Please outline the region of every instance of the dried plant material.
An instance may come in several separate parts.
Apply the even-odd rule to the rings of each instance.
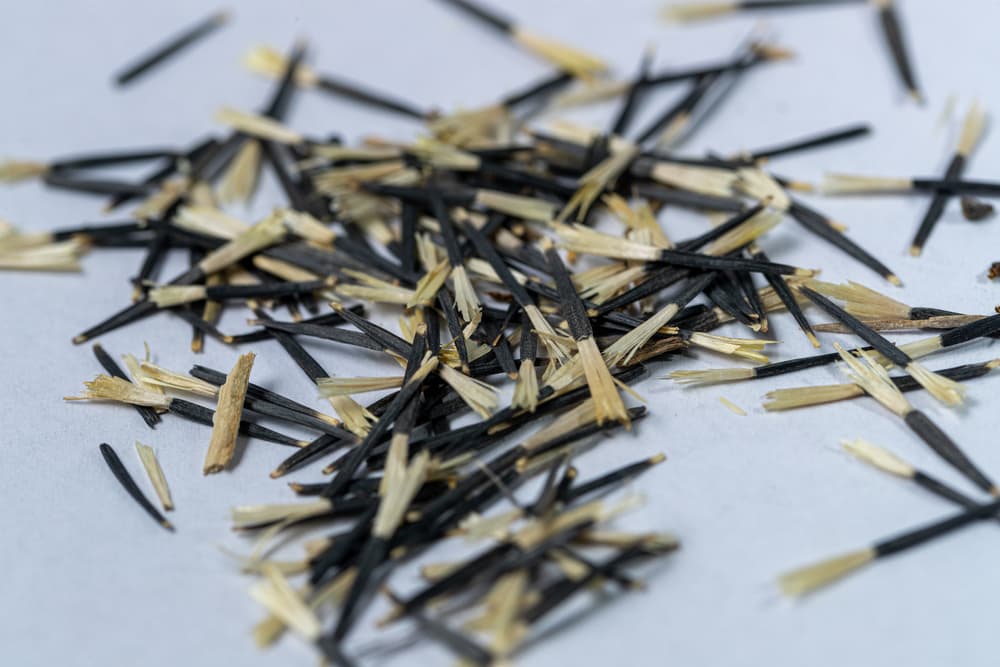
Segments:
[[[512,36],[516,42],[526,49],[546,60],[559,70],[573,73],[576,77],[590,78],[607,70],[607,65],[603,60],[581,50],[567,45],[522,28],[516,28]]]
[[[287,58],[278,51],[265,45],[260,45],[250,50],[243,59],[243,63],[250,71],[274,78],[282,77],[287,65]],[[298,86],[311,86],[316,85],[319,76],[307,65],[300,63],[295,72],[295,79]]]
[[[306,212],[289,209],[281,209],[279,212],[286,227],[294,234],[304,239],[323,245],[332,245],[336,238],[336,234],[313,216]]]
[[[120,378],[103,375],[98,375],[94,380],[84,383],[86,390],[82,396],[63,397],[68,401],[92,400],[111,401],[149,407],[165,410],[170,406],[170,399],[160,392],[155,392]]]
[[[352,395],[362,393],[400,388],[404,382],[402,376],[395,377],[362,377],[340,378],[331,377],[317,379],[316,384],[322,395],[327,397]]]
[[[887,296],[853,281],[849,281],[845,284],[835,284],[812,280],[807,283],[810,288],[824,295],[844,301],[844,308],[847,312],[860,318],[889,318],[910,319],[911,307]]]
[[[0,182],[14,182],[37,178],[44,175],[48,172],[49,168],[47,164],[42,162],[22,160],[5,160],[0,163]]]
[[[457,370],[443,363],[443,365],[438,366],[438,372],[441,377],[459,396],[467,405],[483,418],[488,418],[499,404],[499,399],[495,388],[479,380],[472,378]]]
[[[630,422],[629,417],[603,357],[592,337],[578,341],[578,351],[585,376],[590,387],[595,406],[596,422],[600,425],[607,421],[616,421],[629,427]]]
[[[206,286],[202,285],[194,285],[174,286],[169,285],[154,288],[149,291],[149,299],[160,308],[168,308],[178,306],[184,304],[206,299]]]
[[[673,244],[657,221],[655,216],[648,203],[644,202],[633,208],[628,203],[625,199],[614,193],[602,196],[602,203],[631,230],[637,231],[646,230],[649,234],[648,244],[664,248],[672,248]]]
[[[739,9],[741,3],[737,2],[687,2],[676,4],[671,4],[661,10],[661,15],[664,19],[677,22],[689,22],[713,18],[730,13]]]
[[[174,509],[173,503],[167,482],[165,476],[153,449],[148,446],[136,441],[135,445],[137,453],[145,469],[147,474],[164,510],[170,511]]]
[[[555,205],[548,201],[490,190],[477,190],[475,197],[475,204],[491,210],[502,212],[517,218],[541,222],[550,222],[555,214]]]
[[[482,305],[480,302],[470,279],[464,265],[460,265],[452,268],[450,273],[455,292],[455,302],[462,316],[463,320],[467,322],[473,320],[482,309]]]
[[[184,229],[209,236],[231,240],[247,231],[250,225],[214,207],[196,206],[180,206],[174,219],[175,224]]]
[[[305,138],[297,132],[290,129],[273,119],[260,115],[242,111],[229,107],[223,107],[216,112],[215,120],[234,129],[257,138],[285,144],[301,144]]]
[[[864,395],[865,391],[856,385],[850,384],[838,384],[773,390],[766,395],[768,400],[763,407],[768,411],[781,411],[816,405],[820,405],[849,399]]]
[[[534,366],[530,359],[526,359],[521,362],[515,387],[513,396],[511,402],[512,407],[525,410],[530,413],[536,410],[538,403],[538,397],[539,389],[538,380]]]
[[[499,105],[492,105],[480,108],[456,111],[450,114],[440,116],[428,122],[428,127],[436,140],[459,147],[472,146],[479,142],[491,142],[497,140],[499,135],[511,120],[507,109]]]
[[[82,270],[78,260],[84,249],[82,242],[75,239],[65,241],[12,249],[0,247],[0,270],[35,271],[63,271],[72,272]]]
[[[565,109],[599,103],[616,97],[624,93],[630,85],[628,81],[608,79],[597,79],[584,82],[584,85],[560,94],[553,101],[552,106],[557,109]]]
[[[330,404],[347,429],[363,438],[369,432],[371,425],[376,419],[374,415],[349,396],[328,396]]]
[[[814,591],[848,575],[866,565],[876,558],[876,552],[869,548],[835,557],[782,575],[779,580],[779,585],[783,593],[790,596],[801,596]]]
[[[554,220],[560,223],[566,221],[575,211],[577,220],[585,219],[594,201],[607,189],[613,186],[619,177],[635,159],[640,154],[640,147],[632,145],[614,153],[582,175],[579,180],[579,187]]]
[[[218,393],[218,406],[213,418],[213,428],[202,472],[207,475],[221,472],[230,462],[234,454],[243,407],[255,354],[248,353],[240,356]]]
[[[238,530],[285,522],[292,522],[329,513],[332,509],[331,503],[326,499],[308,503],[293,503],[237,506],[231,509],[231,518],[233,529]]]
[[[229,267],[245,257],[277,243],[285,237],[286,229],[280,217],[272,215],[251,227],[221,247],[205,256],[196,266],[206,275],[219,272]]]
[[[174,527],[148,500],[136,484],[134,480],[112,447],[106,443],[102,443],[98,448],[109,469],[123,488],[147,514],[165,529],[172,531]]]
[[[765,203],[779,211],[787,211],[791,205],[791,201],[783,187],[779,184],[766,172],[760,169],[743,168],[737,171],[738,177],[736,185],[739,190],[763,203]]]
[[[174,372],[147,361],[139,362],[138,368],[141,374],[141,382],[145,385],[151,385],[158,388],[187,393],[214,399],[219,393],[219,388],[215,385],[191,376]]]
[[[693,386],[701,386],[748,380],[754,377],[753,369],[743,368],[728,368],[726,369],[692,370],[672,371],[668,377],[676,382]]]
[[[248,203],[255,192],[260,170],[262,149],[259,141],[251,139],[245,142],[227,168],[218,188],[218,195],[221,203],[228,204],[235,202]]]
[[[712,196],[725,197],[729,196],[737,182],[737,175],[730,171],[718,168],[687,165],[667,162],[658,162],[650,169],[650,176],[657,182],[684,190]]]
[[[731,401],[725,398],[720,396],[718,400],[722,405],[735,414],[739,416],[747,416],[748,413],[743,409]]]
[[[823,194],[832,195],[895,191],[908,190],[912,187],[912,180],[906,179],[844,174],[826,174],[820,186],[820,190]]]
[[[265,579],[251,589],[251,596],[295,632],[309,641],[314,641],[320,636],[321,626],[318,618],[291,586],[280,571],[269,563],[262,568]]]
[[[842,441],[842,448],[855,457],[870,465],[893,475],[905,478],[911,478],[915,471],[910,465],[892,453],[861,438],[851,441]]]

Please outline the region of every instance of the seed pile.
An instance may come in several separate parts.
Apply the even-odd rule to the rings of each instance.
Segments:
[[[255,534],[257,545],[241,566],[259,579],[250,592],[269,614],[253,631],[262,647],[289,630],[310,641],[333,664],[353,664],[350,633],[373,598],[384,594],[392,606],[382,625],[405,621],[470,664],[498,664],[516,654],[569,599],[595,589],[640,589],[639,565],[679,548],[678,539],[656,527],[645,533],[620,533],[611,522],[638,501],[614,491],[665,460],[663,454],[600,472],[577,468],[578,453],[640,427],[647,410],[633,385],[678,352],[698,349],[759,365],[671,372],[670,379],[695,386],[764,378],[840,362],[849,383],[771,392],[765,409],[779,411],[869,396],[898,417],[937,454],[988,495],[1000,495],[992,477],[903,393],[922,390],[949,407],[965,401],[965,381],[989,375],[1000,359],[933,371],[917,360],[932,353],[1000,335],[1000,318],[910,306],[858,283],[832,284],[816,280],[819,269],[779,263],[767,251],[767,233],[790,217],[804,243],[823,240],[893,286],[902,283],[894,271],[847,236],[842,225],[796,198],[808,185],[770,171],[780,157],[866,137],[872,129],[859,123],[732,155],[682,156],[676,148],[757,67],[779,67],[792,53],[753,36],[716,62],[657,70],[651,50],[642,54],[633,79],[615,80],[599,57],[546,38],[469,0],[443,1],[549,63],[553,74],[477,108],[445,113],[312,68],[305,41],[287,52],[257,46],[245,58],[248,69],[276,80],[260,110],[221,108],[214,120],[225,129],[180,147],[154,147],[0,165],[0,180],[42,179],[50,187],[104,196],[108,213],[134,206],[121,220],[25,235],[9,225],[0,228],[0,269],[78,271],[83,254],[105,248],[142,247],[145,257],[130,281],[135,299],[73,338],[79,345],[154,315],[183,319],[195,354],[210,340],[243,350],[229,372],[196,365],[184,373],[126,353],[124,368],[97,343],[92,350],[104,371],[68,400],[110,401],[133,407],[150,428],[171,414],[211,427],[202,464],[205,476],[233,467],[238,434],[291,449],[270,474],[276,479],[323,460],[323,478],[290,484],[294,503],[234,507],[233,528]],[[779,585],[791,595],[807,593],[868,563],[998,513],[998,501],[981,504],[870,442],[845,443],[850,454],[961,506],[961,514],[782,577]],[[981,221],[993,212],[984,199],[1000,195],[1000,184],[962,180],[962,172],[984,133],[987,112],[977,105],[968,111],[953,159],[942,179],[829,176],[821,190],[829,194],[905,191],[930,198],[911,248],[918,255],[950,199],[959,195],[965,217]],[[357,145],[301,133],[288,119],[293,97],[310,89],[414,120],[413,139],[372,138]],[[254,383],[252,343],[272,338],[329,404],[332,415]],[[771,316],[785,310],[813,347],[822,347],[818,334],[850,334],[868,346],[769,363]],[[401,370],[390,376],[343,377],[330,372],[338,358],[317,359],[299,342],[303,337],[333,341],[346,354],[393,360]],[[403,594],[392,586],[392,572],[456,535],[477,544],[459,563],[424,562],[424,587]],[[117,75],[120,85],[149,72],[225,22],[217,13]],[[921,99],[893,2],[875,2],[893,60],[909,94]],[[276,177],[286,198],[252,225],[224,209],[253,197],[264,168]],[[594,130],[551,118],[553,110],[609,99],[620,100],[606,127]],[[838,3],[745,1],[670,8],[675,19],[705,18],[726,12]],[[658,218],[670,206],[704,212],[714,225],[697,236],[675,240]],[[174,527],[146,497],[112,447],[99,449],[124,489],[163,527]],[[175,504],[153,448],[136,442],[137,455],[165,512]],[[651,92],[668,85],[686,91],[644,127],[634,120]],[[323,533],[301,541],[301,560],[270,558],[272,546],[303,526]],[[98,169],[140,163],[153,167],[139,182],[105,179]],[[883,332],[926,329],[943,333],[897,347]],[[248,330],[234,333],[219,329],[223,310],[245,311]],[[184,252],[190,267],[176,276],[161,275],[165,257]],[[315,434],[303,441],[256,422],[274,419]],[[713,333],[725,324],[744,328],[741,337]],[[531,122],[540,109],[550,111],[545,124]],[[744,409],[722,397],[722,405],[743,416]],[[817,324],[811,314],[824,313],[835,321]]]

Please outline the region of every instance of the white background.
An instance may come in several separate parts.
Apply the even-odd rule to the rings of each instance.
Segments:
[[[891,448],[940,477],[969,490],[893,417],[867,400],[787,414],[765,414],[759,406],[764,392],[777,387],[841,381],[833,367],[740,386],[691,390],[655,378],[638,385],[652,412],[631,437],[619,437],[578,461],[583,477],[663,450],[670,459],[633,486],[647,495],[647,506],[621,523],[630,527],[675,531],[684,549],[647,573],[649,591],[617,598],[524,654],[518,664],[753,665],[995,664],[999,536],[995,524],[981,525],[875,566],[798,604],[780,601],[773,583],[777,573],[855,547],[954,511],[903,480],[888,479],[839,453],[838,441],[862,436]],[[199,474],[209,429],[167,417],[154,433],[128,408],[62,403],[99,369],[88,348],[71,346],[70,337],[126,303],[141,252],[110,250],[87,257],[83,275],[2,274],[0,440],[0,663],[7,665],[314,665],[314,650],[290,636],[267,654],[256,651],[248,631],[263,613],[245,594],[249,582],[218,549],[220,543],[245,552],[249,543],[229,532],[227,514],[232,504],[290,500],[289,490],[266,475],[288,450],[251,440],[233,471],[205,479]],[[272,86],[239,68],[245,49],[262,41],[284,49],[300,34],[311,38],[313,64],[431,106],[480,105],[547,72],[546,67],[432,1],[240,3],[233,24],[122,92],[109,85],[112,72],[151,44],[210,10],[201,2],[5,3],[0,30],[0,154],[43,158],[114,147],[188,144],[214,129],[212,114],[220,105],[259,108]],[[934,130],[947,96],[957,94],[961,113],[974,97],[1000,110],[996,81],[998,4],[989,0],[900,2],[928,105],[921,109],[905,99],[886,55],[873,11],[866,6],[768,14],[768,27],[799,56],[794,62],[755,69],[685,150],[753,148],[855,121],[872,121],[877,131],[872,139],[774,162],[778,172],[811,181],[828,169],[898,175],[938,175],[954,150],[955,126]],[[920,260],[904,253],[926,201],[902,198],[812,200],[899,273],[907,287],[891,294],[909,303],[987,313],[998,300],[983,271],[1000,256],[1000,222],[966,223],[951,205]],[[589,47],[624,72],[633,72],[644,44],[655,43],[660,67],[726,58],[758,19],[744,16],[684,29],[656,19],[657,1],[503,3],[507,12],[543,32]],[[96,451],[98,442],[111,442],[145,485],[131,445],[136,437],[156,448],[175,497],[177,534],[164,533],[125,498]],[[993,378],[971,382],[969,406],[950,412],[920,394],[911,399],[941,424],[988,471],[1000,474]],[[418,128],[408,121],[308,92],[297,97],[289,123],[307,132],[409,138]],[[98,199],[51,192],[29,183],[0,191],[0,215],[32,231],[98,220]],[[893,289],[789,222],[764,243],[775,260],[822,268],[829,280],[857,279],[878,289]],[[148,340],[161,364],[183,370],[196,360],[188,349],[189,329],[178,320],[162,315],[102,339],[109,352],[139,354]],[[316,406],[315,391],[276,345],[261,344],[253,380]],[[309,346],[338,375],[389,373],[389,366],[321,344]],[[787,317],[775,317],[776,360],[811,351]],[[425,642],[412,652],[374,658],[375,665],[448,664],[447,655]],[[700,219],[669,208],[660,219],[676,239],[705,228]],[[982,344],[929,362],[933,369],[988,359],[997,351]],[[1000,158],[991,137],[967,173],[995,178]],[[733,365],[704,354],[653,367],[654,378],[674,369]],[[210,341],[199,362],[228,370],[236,353]],[[257,215],[282,198],[269,181],[256,200]],[[608,106],[575,116],[603,127],[615,107]],[[377,638],[366,618],[351,644],[354,649]],[[717,403],[721,394],[749,410],[740,418]],[[644,119],[669,102],[667,94],[646,104]],[[242,331],[240,317],[229,317],[226,330]],[[290,477],[315,481],[317,467]]]

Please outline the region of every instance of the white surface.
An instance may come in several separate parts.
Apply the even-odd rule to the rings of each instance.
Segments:
[[[525,654],[518,664],[755,665],[995,665],[997,526],[983,525],[879,564],[797,605],[779,601],[772,581],[778,573],[950,513],[953,508],[898,480],[888,479],[837,452],[839,439],[865,436],[964,488],[968,488],[886,412],[866,400],[789,414],[764,414],[758,400],[771,388],[842,381],[834,368],[731,387],[688,390],[652,378],[639,386],[653,412],[632,437],[616,439],[579,461],[583,476],[663,450],[670,459],[635,485],[649,497],[647,507],[622,522],[636,528],[673,530],[683,539],[683,550],[649,572],[650,591],[613,602]],[[227,509],[236,503],[291,499],[284,484],[265,475],[288,450],[252,440],[234,471],[204,479],[199,472],[209,429],[167,417],[153,433],[127,408],[61,403],[99,370],[88,349],[70,346],[71,336],[124,304],[141,252],[111,250],[90,255],[83,276],[3,274],[2,375],[0,481],[0,570],[6,575],[0,602],[0,663],[7,665],[314,665],[314,650],[289,637],[267,654],[254,649],[248,630],[262,613],[246,594],[247,581],[216,548],[222,543],[244,551],[248,544],[228,532]],[[111,72],[163,35],[210,11],[202,2],[116,2],[7,3],[0,27],[2,154],[42,158],[116,146],[185,145],[213,128],[212,111],[224,104],[255,109],[271,87],[237,67],[243,51],[258,41],[284,48],[300,33],[311,37],[314,64],[427,104],[476,106],[546,72],[546,68],[432,1],[239,3],[233,24],[123,92],[110,88]],[[797,62],[754,70],[687,150],[751,148],[863,119],[877,126],[875,138],[774,163],[778,172],[812,180],[828,169],[904,175],[940,173],[952,151],[954,131],[933,131],[947,95],[958,93],[962,113],[973,96],[1000,110],[994,67],[1000,55],[995,1],[903,1],[905,24],[930,104],[924,109],[906,103],[891,70],[871,10],[863,7],[772,14],[769,25],[799,56]],[[983,270],[1000,255],[998,221],[969,225],[951,205],[921,260],[904,253],[925,204],[920,198],[813,200],[851,228],[849,234],[895,269],[907,286],[892,293],[908,303],[988,313],[998,299]],[[687,28],[665,25],[655,17],[659,2],[531,2],[504,2],[510,14],[543,31],[589,47],[631,73],[644,44],[659,45],[658,66],[700,62],[726,56],[755,20],[743,17]],[[131,444],[136,437],[156,448],[174,494],[176,535],[164,533],[122,495],[96,450],[101,440],[114,444],[131,470],[141,475]],[[924,396],[913,396],[987,471],[1000,472],[993,378],[970,382],[971,401],[963,411],[946,411]],[[236,353],[211,342],[197,361],[188,351],[189,329],[178,320],[161,316],[103,338],[108,351],[140,353],[145,339],[166,367],[185,369],[194,361],[229,369]],[[302,130],[408,137],[416,128],[405,120],[307,92],[298,97],[289,122]],[[32,231],[97,219],[98,199],[50,192],[33,183],[2,189],[0,214]],[[827,280],[855,279],[889,291],[879,279],[789,223],[764,244],[776,260],[823,268]],[[275,345],[261,345],[253,380],[311,403],[316,393]],[[341,375],[379,373],[370,360],[310,344],[330,370]],[[810,352],[788,317],[775,317],[779,360]],[[427,644],[375,664],[448,664],[444,654]],[[993,138],[968,170],[971,177],[995,178],[1000,161]],[[661,217],[670,234],[681,239],[705,224],[670,209]],[[997,351],[982,345],[931,362],[937,368],[990,358]],[[732,365],[703,354],[671,364],[669,369]],[[256,198],[259,211],[280,198],[272,182]],[[736,417],[717,402],[721,394],[750,411]],[[376,639],[366,620],[351,646]],[[579,116],[604,125],[611,107]],[[648,115],[667,101],[666,95],[645,106]],[[316,479],[315,467],[291,479]]]

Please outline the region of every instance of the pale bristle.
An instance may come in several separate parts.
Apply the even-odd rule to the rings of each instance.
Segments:
[[[304,282],[317,280],[321,277],[317,274],[285,261],[262,255],[255,255],[252,260],[253,265],[257,268],[287,281],[296,282]],[[211,282],[212,278],[210,275],[209,279]]]
[[[79,271],[81,267],[78,259],[84,248],[82,242],[76,239],[72,239],[64,241],[27,247],[20,247],[12,249],[3,249],[0,253],[0,270],[35,271]]]
[[[568,91],[557,96],[551,105],[557,109],[564,109],[598,103],[615,98],[624,93],[631,84],[627,81],[604,79],[588,82],[580,88]]]
[[[664,162],[660,162],[653,166],[650,173],[652,179],[663,184],[692,192],[721,197],[730,197],[737,178],[733,171],[711,167],[695,166]]]
[[[408,152],[418,157],[424,162],[433,167],[453,171],[471,171],[479,169],[481,161],[479,157],[474,154],[426,137],[421,137],[412,145],[408,146]]]
[[[387,177],[406,172],[406,164],[400,160],[394,160],[385,162],[337,167],[324,170],[314,175],[313,181],[317,188],[324,192],[332,195],[341,193],[343,189],[348,188],[352,189],[363,183],[376,181],[380,181]]]
[[[760,169],[752,168],[742,168],[737,171],[738,177],[737,185],[739,190],[761,202],[765,202],[772,207],[780,211],[787,211],[791,204],[790,199],[782,186],[766,172]]]
[[[790,572],[780,577],[779,584],[783,593],[789,596],[802,596],[827,585],[857,570],[876,558],[876,552],[870,548],[846,554],[809,566]]]
[[[295,521],[331,512],[333,506],[329,500],[321,499],[306,503],[290,503],[237,506],[231,509],[231,519],[233,528],[237,530],[275,523]]]
[[[856,384],[885,407],[899,416],[903,416],[911,409],[907,400],[890,379],[885,369],[875,361],[873,357],[864,351],[858,350],[860,359],[847,352],[838,344],[834,342],[834,347],[852,372],[847,373],[849,379]]]
[[[311,242],[322,245],[334,244],[337,234],[309,213],[286,208],[278,210],[285,225],[292,233]]]
[[[369,162],[377,162],[402,158],[403,151],[400,147],[390,146],[346,146],[338,144],[310,146],[310,153],[317,157],[336,162],[354,161]]]
[[[320,622],[313,610],[308,607],[277,568],[269,564],[262,568],[266,579],[251,589],[251,596],[271,613],[282,620],[290,629],[309,641],[314,641],[320,636],[322,629]]]
[[[674,371],[670,373],[669,378],[679,383],[694,386],[700,386],[748,380],[754,377],[753,368],[728,368],[726,369],[698,370],[690,370]]]
[[[279,216],[272,215],[251,227],[229,242],[205,256],[198,264],[198,268],[206,274],[215,273],[229,267],[245,257],[277,243],[286,237],[286,228]]]
[[[876,291],[849,280],[848,284],[836,284],[812,280],[807,285],[812,289],[824,295],[844,301],[846,311],[855,316],[864,319],[892,318],[907,319],[911,310],[909,306]]]
[[[775,211],[763,211],[726,233],[704,247],[704,253],[717,256],[725,255],[754,241],[778,225],[782,219],[782,215]]]
[[[167,308],[183,304],[202,300],[206,298],[206,287],[203,285],[165,285],[167,286],[156,287],[149,290],[149,298],[159,308]]]
[[[164,510],[172,510],[174,506],[167,482],[165,476],[153,449],[153,448],[136,441],[135,445],[137,453],[151,483],[159,499]]]
[[[656,261],[660,256],[660,249],[653,246],[635,243],[622,238],[596,231],[577,224],[561,224],[555,226],[555,230],[561,240],[562,246],[573,252],[622,259],[645,261]]]
[[[667,124],[657,138],[656,143],[656,149],[668,152],[674,149],[674,145],[682,137],[688,126],[691,120],[691,114],[687,111],[683,111],[672,118]]]
[[[514,408],[524,410],[530,413],[534,412],[538,404],[538,395],[539,391],[537,375],[533,364],[530,359],[525,359],[521,363],[512,398],[512,405]]]
[[[162,217],[168,209],[172,206],[190,189],[191,184],[187,176],[166,180],[160,188],[144,200],[132,213],[133,217],[140,220],[150,220]]]
[[[842,441],[843,449],[860,460],[874,467],[894,475],[908,479],[913,477],[916,472],[914,468],[891,452],[861,438],[851,441]]]
[[[864,395],[864,390],[853,384],[838,384],[834,385],[809,386],[773,390],[767,394],[768,401],[762,406],[768,411],[780,411],[831,403]]]
[[[672,248],[673,244],[659,224],[648,202],[644,202],[633,209],[622,196],[612,193],[602,196],[602,203],[631,230],[637,231],[644,230],[649,232],[649,244],[664,248]]]
[[[570,356],[566,346],[560,342],[560,337],[556,333],[549,322],[535,305],[529,305],[524,310],[541,342],[552,357],[559,360],[565,360]]]
[[[626,148],[618,151],[603,160],[580,177],[578,189],[556,217],[556,222],[564,222],[575,210],[578,220],[584,219],[593,203],[597,197],[615,183],[621,174],[637,156],[641,150],[638,146],[631,145]]]
[[[450,265],[447,260],[442,260],[417,281],[416,289],[412,293],[412,298],[405,304],[407,307],[422,306],[429,306],[433,304],[440,289],[445,282],[450,272]]]
[[[965,387],[959,383],[932,371],[917,362],[911,362],[906,368],[907,373],[912,377],[933,396],[943,404],[954,407],[963,403],[966,391]]]
[[[728,399],[720,396],[718,399],[721,404],[729,410],[735,414],[739,416],[747,416],[748,413],[742,408]]]
[[[495,388],[479,380],[470,377],[446,365],[440,365],[439,374],[446,383],[451,386],[465,403],[483,418],[488,418],[499,404],[499,398]]]
[[[958,144],[958,152],[962,155],[968,157],[975,149],[976,145],[980,142],[985,130],[987,120],[987,116],[985,111],[978,103],[974,103],[966,115]]]
[[[231,240],[243,233],[250,227],[248,224],[213,207],[201,207],[188,205],[179,208],[173,221],[177,226],[187,230],[214,237]]]
[[[739,4],[735,2],[690,2],[667,6],[661,10],[661,16],[666,20],[678,22],[689,22],[712,18],[730,13],[738,9]]]
[[[362,285],[339,284],[334,290],[339,296],[382,303],[387,303],[408,306],[419,305],[423,302],[417,300],[415,291],[399,286],[388,286],[373,287]]]
[[[133,382],[137,383],[144,388],[159,393],[164,393],[163,387],[148,376],[147,372],[142,369],[140,361],[133,354],[123,354],[122,358],[125,365],[128,370]],[[150,354],[148,346],[146,348],[146,360],[150,359]]]
[[[626,334],[622,336],[607,348],[604,355],[610,365],[616,365],[622,362],[628,362],[636,353],[642,347],[679,312],[679,306],[675,304],[668,304]]]
[[[157,387],[192,394],[209,398],[215,398],[218,394],[219,388],[215,385],[191,376],[172,371],[147,361],[139,362],[138,369],[141,381],[145,385],[153,385]]]
[[[366,436],[370,430],[371,423],[377,419],[373,414],[349,396],[332,396],[327,399],[346,428],[360,437]]]
[[[482,305],[479,300],[471,281],[463,264],[452,268],[451,273],[452,283],[455,290],[455,303],[465,322],[471,321],[482,309]]]
[[[827,174],[824,178],[820,187],[821,192],[828,195],[890,191],[909,190],[913,183],[908,179],[841,174]]]
[[[409,506],[426,479],[430,457],[429,452],[425,450],[417,454],[394,483],[386,485],[386,495],[383,496],[374,519],[372,532],[373,536],[386,539],[391,537],[405,516]]]
[[[169,407],[171,399],[160,392],[155,392],[121,378],[104,375],[98,375],[94,380],[84,383],[86,390],[81,396],[65,397],[64,400],[72,401],[83,400],[107,400],[135,405],[150,407],[164,410]]]
[[[590,78],[607,70],[608,66],[603,60],[586,52],[521,28],[515,28],[512,36],[516,42],[528,50],[548,61],[558,69],[571,73],[580,78]]]
[[[45,175],[48,171],[48,165],[44,163],[35,161],[11,160],[0,162],[0,182],[13,182],[35,178]]]
[[[283,54],[272,48],[264,45],[253,48],[243,59],[244,65],[252,72],[274,78],[279,78],[283,75],[287,66],[287,60]],[[311,86],[316,84],[318,77],[307,65],[300,63],[296,69],[295,76],[297,85],[304,86]]]
[[[228,166],[218,186],[218,196],[221,202],[225,204],[236,202],[248,203],[255,191],[260,169],[262,149],[260,142],[254,139],[250,139],[245,142]]]
[[[535,198],[488,190],[477,190],[475,198],[475,203],[485,208],[507,214],[513,217],[541,222],[547,222],[551,221],[555,212],[555,205],[547,201]]]
[[[941,349],[941,341],[939,335],[926,338],[899,345],[899,349],[906,353],[910,358],[914,359],[921,358],[938,351]]]
[[[629,428],[630,424],[628,413],[614,383],[605,361],[593,337],[588,337],[578,341],[578,350],[591,395],[595,402],[597,424],[601,424],[607,421],[616,421]]]
[[[402,386],[402,376],[395,377],[360,377],[342,378],[330,377],[317,379],[316,383],[321,395],[326,397],[350,395],[398,388]]]
[[[573,276],[574,282],[578,284],[580,296],[600,304],[624,291],[627,287],[643,278],[646,273],[645,267],[638,265],[630,266],[616,263],[600,268],[600,275],[596,269],[591,272],[581,272]],[[584,285],[578,282],[579,278],[588,282]]]
[[[564,413],[547,425],[534,433],[521,442],[521,446],[529,453],[551,441],[583,426],[594,422],[596,418],[594,400],[589,399],[584,401],[574,408]]]
[[[746,339],[713,335],[700,332],[693,332],[689,338],[691,344],[721,353],[762,363],[767,363],[768,358],[760,352],[767,345],[776,343],[776,341],[753,339]]]
[[[510,121],[508,110],[498,105],[493,105],[482,108],[469,110],[462,110],[435,118],[428,123],[428,128],[437,140],[457,146],[470,146],[481,141],[494,141]]]
[[[256,114],[241,111],[230,107],[224,107],[215,113],[215,119],[219,122],[251,136],[280,143],[293,145],[302,143],[305,139],[301,134],[283,125],[274,119]]]

